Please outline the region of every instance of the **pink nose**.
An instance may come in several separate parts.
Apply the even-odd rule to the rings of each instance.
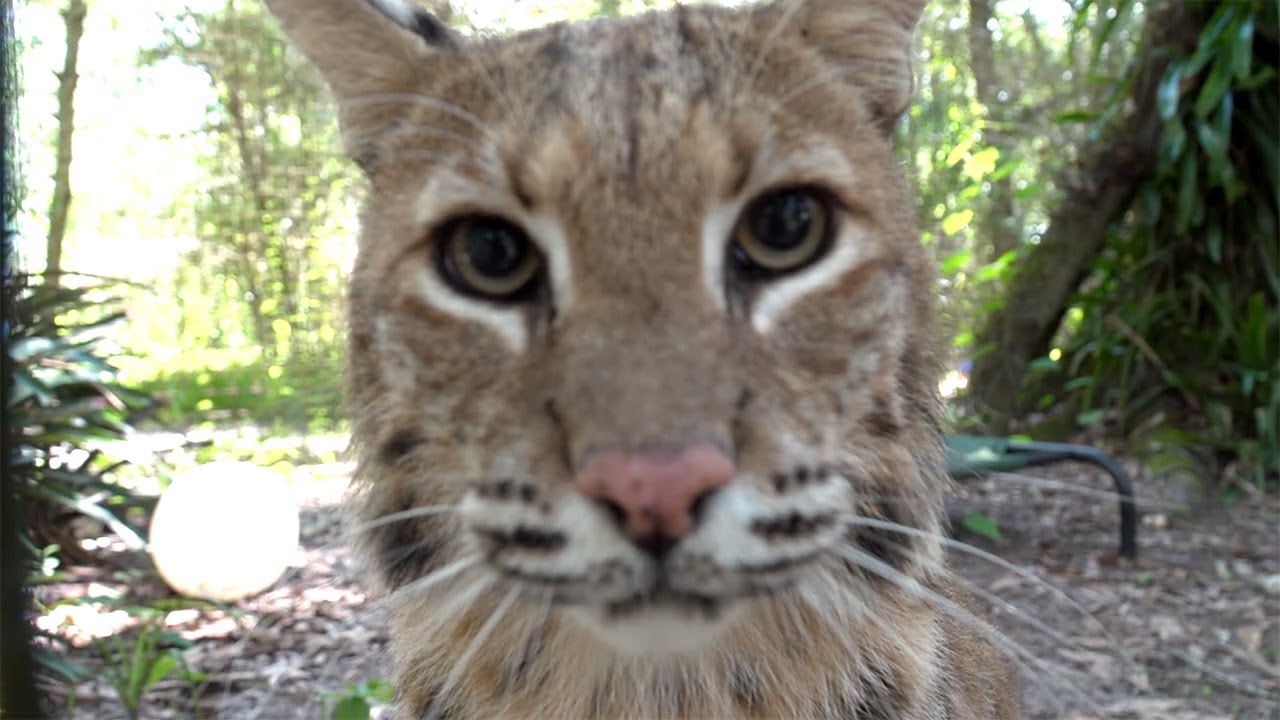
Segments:
[[[697,501],[730,481],[734,474],[734,463],[717,449],[707,444],[696,444],[674,453],[611,450],[601,451],[591,455],[577,474],[576,485],[581,494],[611,506],[619,511],[627,533],[638,542],[668,545],[691,532],[695,524],[694,509]]]

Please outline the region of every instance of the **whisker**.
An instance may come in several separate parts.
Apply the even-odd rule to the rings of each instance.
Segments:
[[[433,505],[418,507],[383,515],[373,520],[355,525],[355,531],[363,531],[401,521],[437,515],[454,512],[458,509],[456,505]]]
[[[523,116],[515,110],[509,96],[496,82],[493,76],[476,55],[469,52],[463,54],[479,72],[488,88],[497,101],[501,103],[509,118],[517,122],[517,124],[523,126]]]
[[[1101,490],[1094,488],[1082,487],[1077,484],[1050,478],[1043,478],[1031,475],[1006,471],[997,471],[984,475],[993,479],[1012,482],[1034,487],[1042,487],[1071,492],[1081,495],[1106,500],[1121,502],[1129,499],[1114,490]],[[1133,501],[1140,509],[1152,509],[1168,511],[1174,511],[1180,509],[1173,505],[1153,502],[1146,498],[1134,497]]]
[[[744,85],[749,89],[754,85],[763,66],[765,61],[772,50],[777,39],[788,26],[805,3],[801,2],[793,2],[786,8],[776,24],[770,30],[764,39],[759,50],[749,68]]]
[[[839,548],[839,554],[860,568],[893,584],[978,631],[1004,650],[1006,656],[1025,677],[1038,679],[1042,675],[1033,671],[1039,669],[1049,676],[1054,676],[1074,694],[1087,703],[1092,710],[1100,710],[1099,706],[1082,690],[1047,663],[1037,658],[1035,654],[969,611],[935,591],[926,587],[916,579],[896,569],[867,552],[851,547]],[[1058,696],[1053,696],[1060,712],[1065,710],[1065,705]]]
[[[513,604],[519,593],[518,587],[511,590],[494,610],[486,622],[479,629],[467,647],[455,663],[454,667],[441,686],[424,716],[428,720],[434,720],[440,717],[441,704],[450,693],[470,664],[473,658],[488,637]]]
[[[481,151],[484,147],[473,138],[457,132],[434,126],[424,125],[409,127],[397,137],[404,138],[412,138],[418,136],[434,137],[455,142],[469,150],[476,152]]]
[[[1031,614],[1003,598],[980,587],[976,584],[958,575],[953,575],[954,579],[961,584],[972,594],[1005,611],[1059,643],[1082,650],[1091,650],[1089,648],[1044,623]],[[890,541],[884,541],[897,552],[908,557],[913,552],[909,547]]]
[[[1091,621],[1103,634],[1108,643],[1114,647],[1128,670],[1132,673],[1136,671],[1133,661],[1124,650],[1123,646],[1110,630],[1089,610],[1059,587],[1029,571],[991,553],[966,543],[941,535],[897,523],[854,515],[844,517],[848,523],[936,541],[946,547],[977,557],[1027,580],[1048,592]]]
[[[453,164],[457,167],[467,167],[478,171],[482,174],[489,173],[492,169],[481,155],[474,153],[466,153],[457,151],[437,150],[416,150],[397,154],[394,159],[400,162],[417,160],[429,162],[434,165],[441,166]]]
[[[407,594],[425,592],[444,582],[479,564],[481,558],[478,554],[465,557],[428,574],[391,592],[384,598],[383,603]]]
[[[1171,654],[1184,662],[1190,667],[1237,690],[1263,698],[1271,697],[1271,693],[1276,691],[1255,684],[1247,680],[1233,676],[1221,670],[1214,668],[1187,652],[1174,649]],[[1280,685],[1280,680],[1277,680],[1277,685]]]
[[[347,98],[344,102],[350,104],[380,104],[399,103],[429,107],[469,124],[491,139],[496,139],[494,132],[488,124],[477,116],[454,103],[438,98],[418,93],[400,92],[386,92],[382,93],[368,93]]]
[[[553,591],[544,591],[540,604],[539,619],[533,623],[524,645],[521,662],[516,670],[523,670],[527,668],[541,651],[541,642],[550,618],[550,614],[553,601]],[[516,684],[520,679],[517,673],[510,673],[507,678],[505,685],[505,692],[509,695],[515,691]]]
[[[842,65],[834,67],[826,68],[822,73],[794,88],[777,99],[776,104],[773,108],[774,113],[781,110],[794,99],[814,89],[834,80],[855,72],[861,67],[854,65]]]

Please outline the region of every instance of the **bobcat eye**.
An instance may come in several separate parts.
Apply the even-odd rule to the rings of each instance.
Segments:
[[[444,227],[440,237],[440,262],[443,276],[461,292],[499,300],[511,299],[530,286],[541,268],[541,257],[525,233],[510,222],[498,218],[482,216],[458,220]]]
[[[765,194],[751,203],[740,218],[733,234],[733,244],[739,261],[752,269],[770,274],[777,274],[795,270],[817,258],[829,246],[831,223],[829,202],[820,192],[809,188],[791,188]]]

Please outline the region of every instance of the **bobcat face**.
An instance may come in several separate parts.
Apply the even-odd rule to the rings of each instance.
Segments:
[[[778,3],[747,10],[687,8],[625,20],[555,26],[505,39],[465,43],[424,15],[387,0],[271,0],[286,29],[319,66],[338,96],[347,147],[370,177],[371,187],[351,290],[351,402],[365,490],[359,541],[380,581],[394,590],[459,561],[497,597],[515,591],[519,604],[549,603],[624,653],[684,652],[704,646],[756,599],[803,591],[814,578],[858,576],[849,554],[860,551],[913,575],[937,563],[937,547],[911,536],[851,527],[848,519],[862,515],[935,532],[940,500],[928,264],[916,236],[911,205],[887,136],[911,89],[908,52],[917,6],[897,0]],[[873,591],[879,578],[852,579]]]
[[[944,569],[937,540],[945,485],[938,425],[931,266],[917,238],[911,201],[888,138],[910,92],[910,41],[921,0],[783,0],[743,9],[683,7],[628,19],[557,25],[507,38],[465,40],[400,0],[266,0],[293,42],[316,64],[337,97],[345,145],[369,178],[369,194],[350,291],[349,403],[359,458],[356,539],[377,581],[393,594],[392,633],[400,711],[407,716],[1013,718],[1017,706],[993,647],[964,622],[963,600]]]

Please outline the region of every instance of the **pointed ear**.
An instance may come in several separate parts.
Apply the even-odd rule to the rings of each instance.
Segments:
[[[405,90],[411,82],[415,67],[435,50],[454,49],[459,44],[455,35],[435,17],[403,0],[265,0],[266,5],[279,22],[286,36],[318,69],[330,86],[340,102],[364,94]]]
[[[395,123],[397,103],[376,102],[378,97],[413,92],[424,68],[438,62],[442,54],[458,50],[462,41],[433,15],[402,0],[264,0],[267,7],[278,20],[287,38],[315,65],[336,96],[344,144],[349,155],[368,172],[376,162],[378,139]]]
[[[859,87],[867,96],[877,124],[889,133],[909,104],[914,88],[914,30],[928,0],[791,0],[801,2],[795,21],[806,41],[817,48],[830,64],[831,71],[839,74],[844,81]]]

